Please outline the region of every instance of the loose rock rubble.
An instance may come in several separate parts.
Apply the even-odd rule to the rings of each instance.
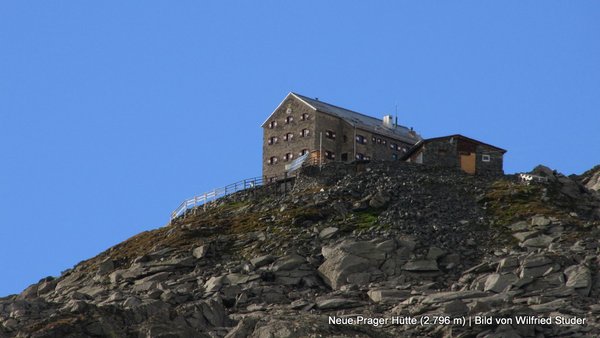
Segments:
[[[548,178],[548,182],[524,186],[512,177],[473,177],[458,171],[403,163],[372,163],[305,168],[294,184],[264,186],[228,196],[204,208],[191,211],[161,229],[142,233],[63,273],[60,277],[46,277],[17,295],[0,298],[0,337],[411,337],[594,337],[600,335],[600,236],[600,199],[594,189],[596,172],[579,177],[566,177],[540,165],[534,172]],[[553,318],[553,323],[516,324],[516,318]]]

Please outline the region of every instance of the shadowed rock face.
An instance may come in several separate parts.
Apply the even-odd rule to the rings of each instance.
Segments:
[[[305,169],[291,191],[284,191],[275,185],[239,193],[219,200],[205,209],[194,210],[165,227],[139,234],[56,277],[46,277],[17,295],[0,298],[0,337],[348,337],[453,336],[541,337],[585,335],[600,336],[600,287],[598,261],[600,250],[600,200],[589,184],[598,171],[570,178],[543,167],[536,168],[536,174],[548,176],[548,182],[524,186],[511,177],[473,177],[459,172],[403,163],[372,163],[365,165],[328,165],[320,171]],[[382,323],[379,319],[417,318],[442,314],[451,318],[478,316],[513,318],[519,316],[586,318],[586,325],[500,325],[494,322],[469,326],[443,323],[424,325]],[[352,323],[360,317],[372,319]]]

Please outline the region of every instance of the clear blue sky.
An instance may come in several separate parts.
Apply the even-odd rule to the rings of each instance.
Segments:
[[[526,171],[541,162],[568,174],[579,173],[600,162],[600,2],[596,1],[242,1],[1,1],[0,6],[0,248],[0,295],[15,293],[45,276],[54,275],[137,233],[165,225],[171,210],[187,197],[243,178],[261,175],[261,124],[290,90],[375,116],[394,112],[397,103],[400,123],[416,128],[425,138],[460,133],[509,149],[504,166],[507,172]]]

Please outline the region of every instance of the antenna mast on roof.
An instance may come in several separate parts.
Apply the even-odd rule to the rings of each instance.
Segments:
[[[397,127],[398,125],[398,105],[396,102],[395,109],[395,125],[393,126]]]

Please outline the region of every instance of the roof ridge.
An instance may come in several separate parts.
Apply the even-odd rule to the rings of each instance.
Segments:
[[[340,109],[341,109],[360,115],[364,116],[368,118],[375,119],[379,121],[381,121],[384,119],[381,119],[352,110],[339,106],[323,101],[317,99],[313,99],[304,95],[294,92],[290,92],[293,94],[300,97],[300,98],[318,102],[324,104]],[[396,127],[402,127],[408,129],[410,129],[406,126],[402,125],[396,125]]]

